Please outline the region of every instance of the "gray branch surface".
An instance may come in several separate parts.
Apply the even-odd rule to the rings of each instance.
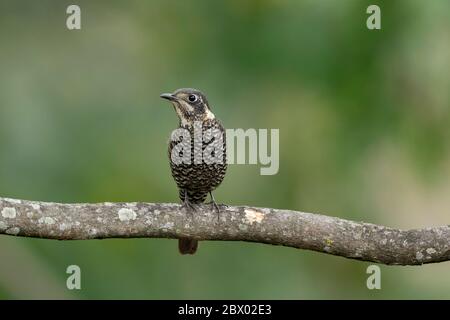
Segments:
[[[182,238],[189,237],[201,240],[244,241],[278,245],[311,250],[349,258],[391,265],[418,265],[446,261],[450,260],[450,226],[445,226],[408,230],[402,230],[360,222],[355,222],[334,217],[288,210],[242,206],[220,206],[220,215],[209,205],[199,205],[196,212],[190,214],[182,205],[166,203],[110,203],[88,204],[65,204],[0,198],[0,234],[17,236],[64,240],[79,240],[113,238]]]

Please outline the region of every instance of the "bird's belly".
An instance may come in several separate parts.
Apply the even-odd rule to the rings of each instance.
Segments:
[[[180,189],[197,190],[201,190],[207,192],[214,190],[223,180],[226,170],[226,164],[206,164],[180,164],[179,165],[171,164],[172,174],[177,185]]]

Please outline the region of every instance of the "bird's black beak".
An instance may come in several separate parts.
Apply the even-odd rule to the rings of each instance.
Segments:
[[[161,98],[166,99],[170,101],[175,101],[176,99],[176,98],[173,94],[169,93],[164,93],[160,95]]]

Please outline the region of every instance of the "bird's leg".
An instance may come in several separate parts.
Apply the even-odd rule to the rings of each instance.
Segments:
[[[193,203],[190,202],[188,198],[187,190],[185,188],[184,193],[183,208],[184,206],[191,215],[192,215],[193,210],[195,213],[197,210]]]
[[[214,209],[215,208],[217,212],[217,218],[219,222],[220,216],[220,210],[218,204],[217,204],[213,195],[212,192],[209,192],[211,199],[210,205],[211,203]]]

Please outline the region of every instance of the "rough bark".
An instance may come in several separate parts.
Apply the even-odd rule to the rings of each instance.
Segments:
[[[79,240],[113,238],[181,238],[190,237],[200,240],[245,241],[285,246],[316,251],[354,259],[392,265],[417,265],[440,262],[450,260],[450,226],[444,226],[420,229],[402,230],[361,222],[356,222],[318,214],[268,208],[220,206],[220,215],[209,205],[198,206],[196,212],[191,213],[178,204],[162,203],[111,203],[89,204],[62,204],[0,198],[0,234],[62,240]]]

